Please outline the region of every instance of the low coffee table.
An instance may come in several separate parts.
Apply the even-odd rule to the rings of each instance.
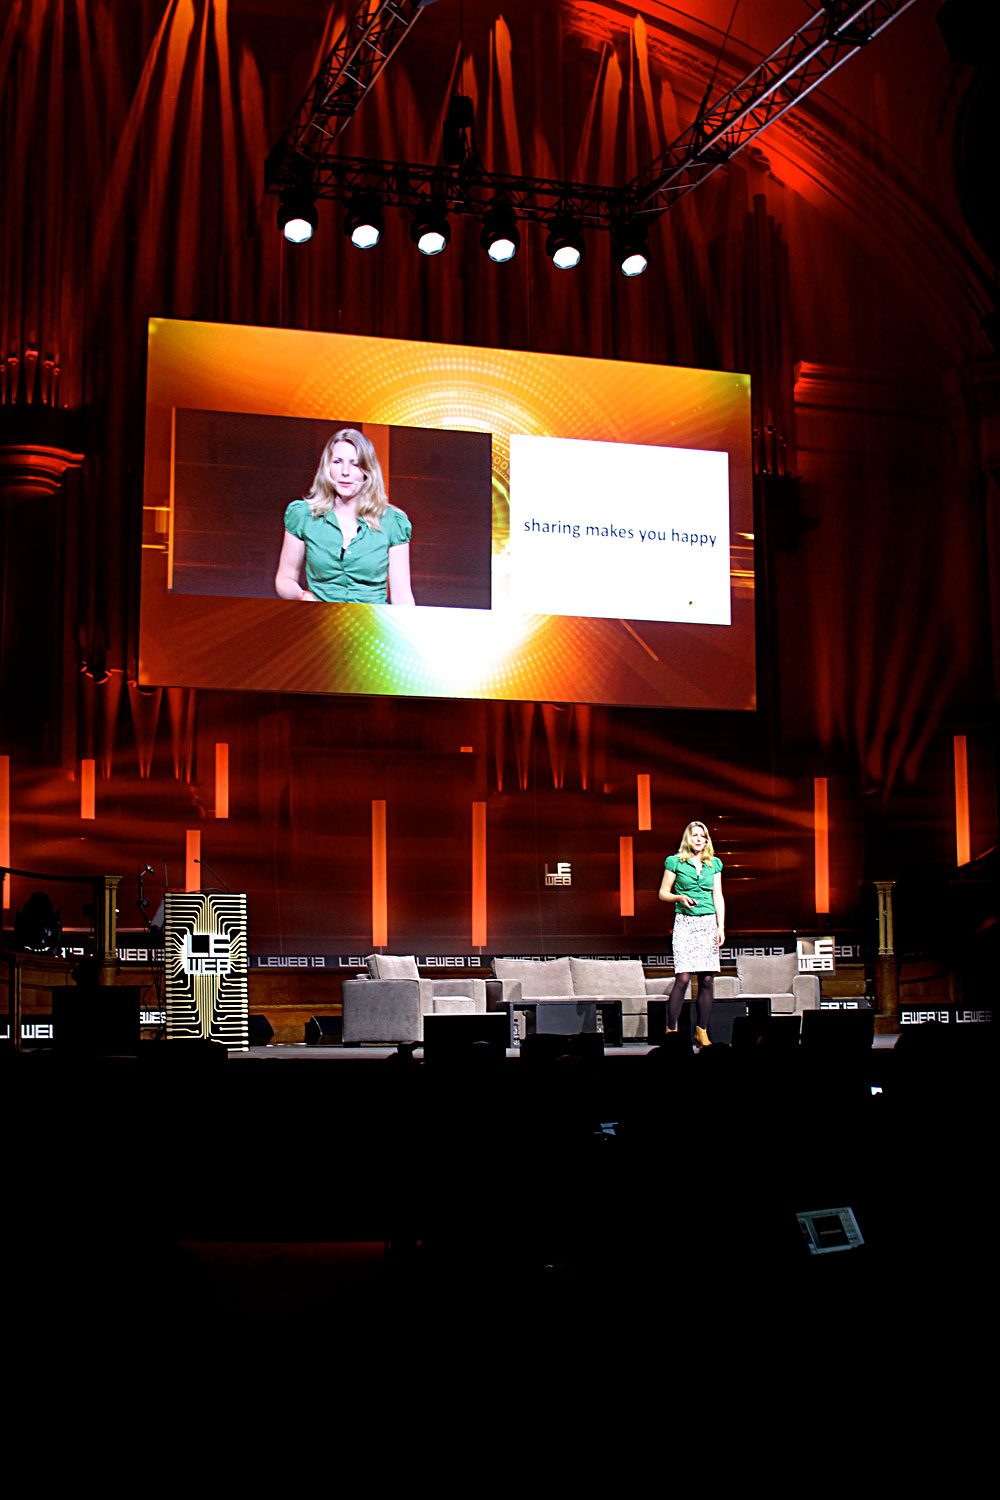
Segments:
[[[620,1047],[622,1043],[622,1004],[620,1000],[599,1001],[591,999],[542,999],[522,1000],[511,1005],[516,1041],[522,1040],[524,1035],[538,1032],[562,1035],[602,1032],[606,1046]]]

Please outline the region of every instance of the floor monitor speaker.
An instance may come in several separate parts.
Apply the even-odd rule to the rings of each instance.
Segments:
[[[305,1042],[310,1045],[324,1045],[329,1046],[342,1044],[343,1036],[343,1016],[322,1015],[313,1015],[307,1023],[305,1029]]]
[[[459,1015],[425,1015],[423,1025],[424,1033],[423,1050],[425,1062],[478,1063],[485,1060],[502,1061],[506,1058],[510,1027],[507,1012],[488,1012]]]
[[[248,1018],[248,1040],[250,1046],[265,1046],[270,1044],[274,1036],[274,1030],[267,1017],[261,1014],[250,1014]]]

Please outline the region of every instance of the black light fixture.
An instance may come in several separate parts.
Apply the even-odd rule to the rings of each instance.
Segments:
[[[626,277],[631,278],[641,275],[647,270],[649,258],[645,229],[635,224],[627,224],[615,232],[613,239],[613,252],[615,260]]]
[[[474,121],[474,105],[472,99],[455,91],[451,96],[447,113],[443,126],[442,154],[445,162],[453,166],[463,166],[474,153],[473,137]]]
[[[277,218],[278,226],[288,242],[297,244],[307,242],[318,228],[318,215],[315,203],[315,195],[311,187],[300,185],[291,185],[282,190],[280,197]]]
[[[577,220],[570,215],[559,215],[552,221],[549,234],[546,241],[546,252],[558,269],[572,269],[579,265],[583,258],[585,249],[581,228]]]
[[[516,254],[520,246],[520,236],[517,226],[515,213],[510,203],[503,200],[498,200],[488,209],[480,239],[482,247],[494,262],[501,263],[511,260]]]
[[[446,211],[441,205],[432,203],[417,209],[412,220],[410,231],[410,237],[422,254],[428,256],[434,256],[441,253],[447,246],[450,241],[451,231]]]
[[[383,213],[377,199],[372,195],[364,195],[353,198],[344,217],[344,230],[355,247],[362,250],[373,248],[378,244],[385,229],[385,222]]]

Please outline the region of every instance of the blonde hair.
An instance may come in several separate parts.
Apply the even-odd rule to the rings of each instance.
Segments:
[[[701,829],[705,836],[705,846],[701,853],[701,858],[704,863],[715,859],[714,846],[707,826],[702,822],[695,820],[688,824],[684,831],[678,850],[678,858],[685,860],[693,860],[694,854],[690,841],[690,834],[693,829]]]
[[[358,463],[365,477],[358,493],[357,514],[372,529],[381,531],[380,521],[388,506],[381,466],[371,441],[360,431],[348,428],[339,430],[332,435],[325,446],[310,490],[305,497],[313,517],[324,515],[334,508],[336,494],[327,472],[334,446],[340,441],[353,445],[357,453]]]

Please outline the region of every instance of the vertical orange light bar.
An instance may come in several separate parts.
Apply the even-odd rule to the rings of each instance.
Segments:
[[[386,801],[372,801],[372,941],[375,948],[385,947],[388,941],[387,930],[387,863],[386,840]]]
[[[633,841],[631,836],[620,836],[620,912],[623,917],[634,915]]]
[[[472,802],[472,897],[471,940],[473,947],[483,947],[487,944],[486,811],[486,802]]]
[[[185,892],[199,892],[201,888],[201,878],[199,861],[201,856],[201,831],[188,829],[186,835]]]
[[[10,765],[9,756],[0,754],[0,864],[10,865]],[[10,909],[10,876],[6,873],[3,878],[2,904],[4,909]]]
[[[637,793],[638,831],[651,831],[651,799],[650,778],[649,774],[642,773],[637,775]]]
[[[217,742],[215,748],[216,752],[215,763],[215,815],[217,819],[229,819],[229,747],[228,743]]]
[[[817,914],[828,914],[830,910],[829,875],[829,839],[828,778],[814,778],[814,852],[815,874],[815,910]]]
[[[971,855],[970,811],[967,754],[967,740],[965,735],[957,735],[953,737],[954,755],[956,854],[958,866],[969,863]]]
[[[173,586],[175,498],[176,425],[176,407],[171,407],[170,453],[168,505],[167,566],[167,589],[171,590]]]
[[[95,819],[95,787],[96,783],[94,759],[82,759],[80,774],[80,813],[81,819]]]

